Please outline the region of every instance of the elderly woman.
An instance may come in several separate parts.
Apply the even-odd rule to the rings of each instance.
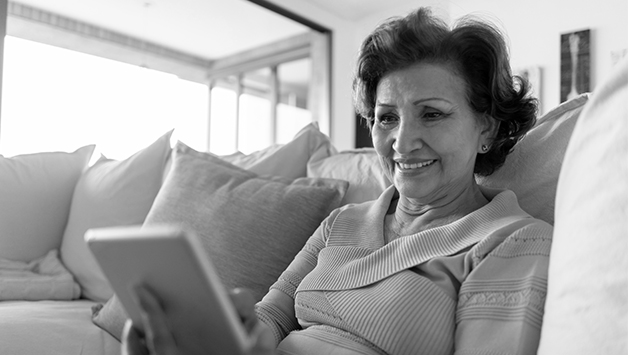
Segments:
[[[422,8],[403,18],[392,18],[378,27],[362,43],[354,85],[356,104],[361,115],[368,121],[376,151],[393,185],[375,201],[339,208],[326,219],[254,311],[264,328],[258,346],[260,353],[301,354],[536,354],[542,321],[552,227],[521,210],[512,191],[486,189],[477,185],[474,174],[487,175],[499,167],[515,144],[535,122],[536,102],[527,96],[527,83],[511,75],[506,46],[500,33],[487,23],[466,19],[452,29]],[[153,305],[151,295],[143,295],[152,334],[148,343],[167,344],[168,329],[161,325],[159,308]],[[131,327],[125,334],[128,350],[139,343]]]

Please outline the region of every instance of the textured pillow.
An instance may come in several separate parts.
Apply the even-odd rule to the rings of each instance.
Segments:
[[[588,94],[584,94],[564,103],[540,118],[534,128],[530,130],[523,140],[516,145],[514,151],[508,156],[504,165],[489,177],[477,177],[478,182],[481,186],[510,189],[516,194],[521,208],[533,216],[552,224],[554,223],[554,200],[558,178],[566,148],[577,120],[588,100]]]
[[[308,162],[308,177],[330,178],[344,180],[349,182],[349,188],[341,204],[358,203],[375,199],[391,184],[390,180],[386,177],[379,161],[377,154],[373,148],[361,148],[363,149],[349,150],[315,161]]]
[[[267,175],[280,176],[292,179],[307,176],[307,163],[310,161],[316,161],[337,153],[328,137],[320,131],[315,123],[311,123],[300,130],[290,142],[284,145],[274,145],[263,150],[246,155],[239,153],[228,156],[220,157],[223,159],[237,166],[251,171],[260,175]]]
[[[89,162],[95,146],[91,145],[80,148],[72,153],[53,152],[22,155],[10,158],[0,157],[0,258],[16,261],[29,262],[44,256],[51,250],[60,247],[64,230],[67,222],[74,189],[79,178]]]
[[[294,180],[268,175],[259,175],[237,167],[210,154],[198,152],[179,142],[175,149],[173,167],[146,220],[145,225],[166,224],[175,224],[198,233],[208,254],[216,265],[218,273],[227,287],[246,287],[252,290],[256,299],[260,299],[327,215],[339,205],[346,191],[348,183],[341,180],[300,178]]]
[[[539,354],[626,354],[628,350],[628,59],[613,75],[599,86],[580,118],[568,147],[559,180],[556,198],[555,225],[548,279],[548,289]]]
[[[346,191],[348,183],[341,180],[301,178],[293,180],[280,177],[262,176],[235,166],[211,154],[197,152],[179,142],[174,150],[173,167],[156,199],[144,225],[174,224],[194,232],[199,236],[221,279],[227,288],[242,287],[249,288],[257,301],[264,295],[326,216],[339,205]],[[119,339],[122,326],[120,319],[126,319],[124,312],[114,296],[102,309],[95,308],[93,321]]]
[[[113,293],[106,279],[84,241],[84,234],[89,228],[142,224],[162,183],[162,178],[166,160],[171,151],[170,142],[171,131],[162,136],[149,146],[123,161],[101,159],[84,173],[76,185],[69,218],[61,246],[61,260],[74,275],[82,290],[82,296],[96,301],[104,301],[111,297]]]

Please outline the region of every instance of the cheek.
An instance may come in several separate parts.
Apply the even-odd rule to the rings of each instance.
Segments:
[[[389,141],[388,137],[385,133],[380,130],[372,129],[371,132],[373,144],[375,150],[378,156],[379,163],[382,168],[384,173],[390,181],[393,181],[394,167],[390,158],[392,151],[392,145]]]
[[[371,135],[374,148],[380,156],[387,156],[390,152],[392,146],[389,142],[388,136],[381,130],[375,127],[371,129]]]
[[[438,142],[442,149],[441,150],[443,156],[450,164],[453,163],[455,169],[466,169],[474,164],[477,152],[476,153],[477,140],[474,135],[471,135],[462,133],[458,135],[452,135]]]

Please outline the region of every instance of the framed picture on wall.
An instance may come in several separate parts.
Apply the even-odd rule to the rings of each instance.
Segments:
[[[590,39],[590,29],[580,31],[562,34],[560,38],[561,48],[561,65],[560,94],[561,102],[566,101],[582,93],[590,91],[590,65],[591,57],[590,50],[591,46]]]

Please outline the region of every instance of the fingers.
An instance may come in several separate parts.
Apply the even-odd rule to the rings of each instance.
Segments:
[[[139,332],[137,328],[134,327],[132,322],[130,319],[126,321],[123,331],[122,338],[122,355],[149,355],[148,350],[145,346],[143,339]]]
[[[145,332],[146,344],[151,354],[168,355],[173,355],[178,354],[178,351],[175,340],[167,322],[166,316],[162,307],[157,298],[148,290],[144,287],[139,286],[135,288],[137,300],[142,310],[142,321]]]
[[[257,319],[254,308],[255,300],[253,296],[249,291],[239,288],[231,290],[229,294],[238,314],[242,321],[247,332],[250,334],[254,328],[257,323]]]
[[[255,300],[251,293],[244,289],[233,289],[229,294],[233,303],[241,318],[247,332],[254,340],[254,345],[250,353],[252,355],[274,355],[276,347],[274,335],[270,329],[261,322],[259,322],[255,313]]]

